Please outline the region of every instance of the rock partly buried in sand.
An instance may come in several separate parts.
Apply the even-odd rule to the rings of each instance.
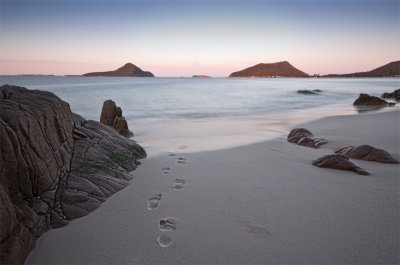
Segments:
[[[370,96],[367,94],[363,94],[361,93],[359,97],[359,98],[356,99],[353,104],[355,106],[370,106],[377,107],[392,106],[396,104],[394,103],[388,102],[380,98],[374,96]]]
[[[128,185],[133,176],[128,173],[136,168],[137,160],[146,157],[145,151],[133,141],[118,134],[115,130],[95,121],[89,121],[71,112],[69,105],[50,92],[31,90],[21,87],[6,85],[0,87],[0,256],[0,264],[22,264],[35,245],[35,241],[48,229],[65,225],[71,220],[86,215],[95,209],[112,194]]]
[[[391,93],[384,93],[380,96],[383,98],[394,98],[395,100],[400,101],[400,89],[398,89],[396,90]]]
[[[322,92],[321,90],[317,89],[313,90],[299,90],[296,92],[300,94],[311,95],[316,95],[321,92]]]
[[[335,153],[340,154],[353,159],[357,159],[369,161],[374,161],[382,163],[395,164],[399,164],[399,161],[391,156],[389,153],[384,150],[380,149],[378,149],[369,145],[363,145],[359,146],[349,146],[341,148],[335,151]]]
[[[312,133],[306,129],[302,128],[294,128],[289,134],[287,138],[288,142],[296,143],[296,144],[300,145],[314,148],[318,148],[322,145],[327,143],[327,141],[323,139],[313,137]]]
[[[103,104],[100,120],[100,123],[109,126],[113,128],[120,134],[126,137],[130,137],[134,135],[133,134],[128,128],[128,127],[127,123],[125,119],[122,115],[122,110],[121,108],[116,106],[115,102],[111,100],[106,100]]]
[[[358,167],[353,163],[345,156],[338,154],[330,154],[332,155],[327,155],[319,158],[313,161],[312,164],[319,167],[324,168],[330,168],[334,169],[352,171],[359,174],[364,175],[369,175],[369,173],[363,169],[359,167]]]

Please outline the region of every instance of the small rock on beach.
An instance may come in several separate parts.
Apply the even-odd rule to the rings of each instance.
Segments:
[[[393,164],[399,164],[400,162],[396,159],[392,157],[389,153],[382,149],[379,149],[369,145],[363,145],[359,146],[351,146],[343,147],[335,151],[335,153],[340,154],[353,159],[357,159],[369,161],[373,161],[382,163]]]
[[[318,138],[313,137],[312,133],[306,129],[302,128],[294,128],[289,134],[287,138],[288,142],[296,143],[296,144],[300,145],[314,148],[318,148],[322,145],[327,143],[328,142],[324,139]]]
[[[349,160],[349,158],[345,156],[338,154],[333,154],[329,155],[326,155],[317,159],[312,162],[312,164],[318,167],[324,168],[328,168],[342,170],[352,171],[358,174],[365,175],[369,175],[369,173],[363,169],[357,166]]]

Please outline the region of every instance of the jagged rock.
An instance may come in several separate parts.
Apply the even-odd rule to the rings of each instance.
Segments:
[[[400,89],[398,89],[396,90],[391,93],[384,93],[380,96],[383,98],[393,98],[397,100],[398,101],[400,101]]]
[[[349,158],[345,156],[338,154],[330,154],[332,155],[327,155],[319,158],[313,161],[312,164],[319,167],[324,168],[330,168],[334,169],[352,171],[358,174],[365,175],[369,175],[369,173],[363,169],[357,166],[349,160]]]
[[[318,148],[322,145],[327,143],[327,141],[323,139],[319,138],[315,138],[311,132],[306,129],[302,128],[294,128],[289,134],[287,138],[288,142],[296,143],[296,144],[300,145],[314,148]]]
[[[118,111],[117,113],[117,107],[114,101],[110,100],[105,100],[107,101],[104,101],[100,118],[100,123],[101,123],[108,126],[113,126],[113,123],[116,116],[120,113],[121,114],[120,118],[122,115],[122,111],[120,112]]]
[[[400,162],[396,159],[392,157],[389,153],[384,150],[380,149],[378,149],[369,145],[362,145],[360,146],[349,146],[341,148],[335,151],[335,153],[340,154],[353,159],[357,159],[369,161],[374,161],[382,163],[395,164],[399,164]]]
[[[354,101],[353,105],[358,106],[373,106],[377,107],[392,106],[396,104],[394,103],[388,102],[380,98],[374,96],[370,96],[367,94],[363,94],[361,93],[359,97]]]
[[[145,151],[133,141],[118,134],[115,130],[96,121],[89,121],[71,112],[68,104],[49,92],[37,91],[15,86],[5,85],[0,88],[0,254],[0,264],[22,264],[37,240],[45,230],[66,225],[71,220],[85,215],[97,208],[107,198],[127,185],[132,177],[129,173],[140,163],[136,160],[146,157]]]
[[[106,100],[103,104],[100,120],[100,123],[111,127],[115,129],[120,134],[126,137],[130,137],[134,135],[133,134],[128,128],[128,127],[127,123],[125,119],[122,115],[122,110],[121,108],[116,106],[115,102],[111,100]]]

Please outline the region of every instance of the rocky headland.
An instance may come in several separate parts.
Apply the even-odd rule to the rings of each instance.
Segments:
[[[22,264],[29,253],[35,247],[35,241],[47,230],[64,226],[71,220],[84,216],[94,210],[111,195],[127,186],[133,177],[130,172],[136,169],[140,159],[146,158],[146,151],[134,141],[120,135],[115,130],[96,121],[86,120],[80,116],[71,112],[69,105],[50,92],[31,90],[16,86],[5,85],[0,88],[0,207],[0,264]]]
[[[93,76],[112,77],[155,77],[152,73],[148,71],[144,71],[135,65],[131,63],[126,63],[125,65],[113,71],[99,72],[94,72],[83,74],[83,76]]]
[[[323,77],[393,77],[400,76],[400,61],[394,61],[370,71],[364,72],[360,72],[345,74],[330,74],[322,76]]]
[[[230,74],[229,77],[309,77],[309,75],[302,71],[296,68],[286,61],[271,63],[261,63],[245,69],[240,71],[235,72]]]

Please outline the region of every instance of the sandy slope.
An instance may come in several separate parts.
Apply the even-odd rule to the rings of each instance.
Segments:
[[[353,160],[359,166],[370,172],[371,176],[364,176],[349,172],[318,168],[311,165],[312,160],[326,154],[330,154],[334,148],[344,145],[368,144],[385,149],[399,160],[400,156],[399,123],[400,111],[391,112],[349,116],[328,117],[303,126],[318,136],[328,140],[329,144],[317,150],[292,144],[282,138],[257,144],[224,150],[171,156],[166,154],[145,160],[135,173],[136,177],[131,185],[115,195],[89,216],[77,220],[65,228],[51,231],[44,235],[28,259],[31,264],[83,263],[87,264],[174,263],[316,263],[320,264],[333,263],[399,263],[399,190],[400,166]],[[158,229],[159,220],[166,217],[175,217],[176,230],[163,232]],[[158,208],[147,210],[148,198],[162,193]],[[172,245],[164,248],[159,246],[156,238],[161,235],[165,244],[172,239]],[[175,179],[186,180],[181,189],[172,188]]]

